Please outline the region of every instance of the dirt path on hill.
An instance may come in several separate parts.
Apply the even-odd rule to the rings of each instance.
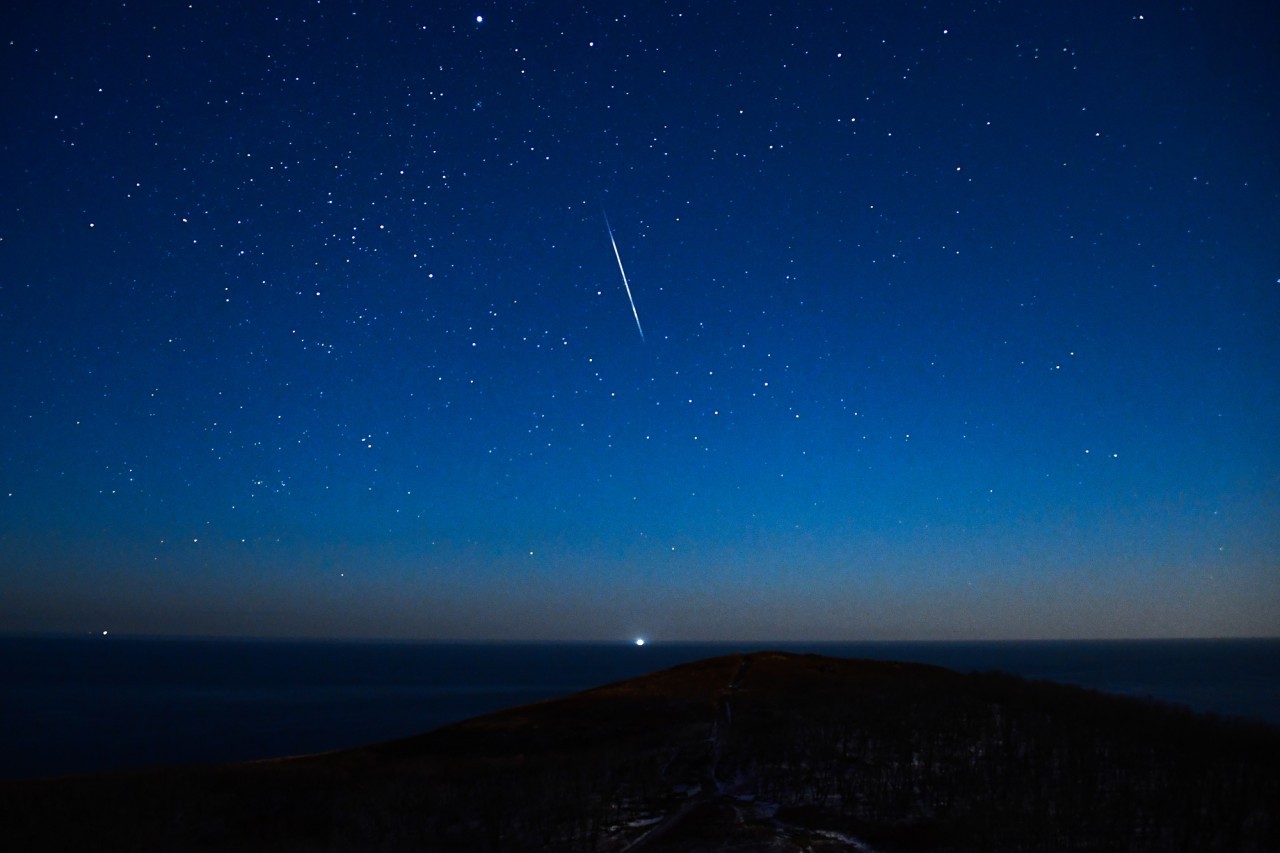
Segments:
[[[709,755],[700,790],[685,800],[677,809],[624,849],[624,853],[646,849],[658,841],[678,825],[699,806],[727,795],[718,774],[718,765],[724,750],[725,738],[732,721],[731,696],[740,686],[750,666],[750,660],[743,656],[737,669],[725,688],[717,697],[709,738]]]

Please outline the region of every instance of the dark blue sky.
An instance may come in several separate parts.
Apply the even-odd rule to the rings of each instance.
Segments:
[[[3,13],[0,225],[0,630],[441,638],[869,639],[1274,635],[1280,632],[1280,187],[1277,13],[1269,3],[542,3],[158,2],[37,4]],[[643,329],[641,340],[605,224],[607,214]]]

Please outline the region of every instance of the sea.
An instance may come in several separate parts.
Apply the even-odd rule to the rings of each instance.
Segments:
[[[996,670],[1132,696],[1150,697],[1214,714],[1258,719],[1280,726],[1280,639],[982,642],[713,643],[508,643],[303,641],[151,638],[88,635],[71,637],[0,637],[0,779],[37,778],[157,766],[239,761],[322,752],[413,735],[480,714],[563,695],[715,655],[770,649],[845,657],[930,663],[963,672]]]

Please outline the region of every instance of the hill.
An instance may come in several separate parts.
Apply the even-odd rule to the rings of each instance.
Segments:
[[[77,778],[0,783],[0,835],[8,849],[247,850],[984,850],[1280,850],[1280,729],[1198,715],[1183,709],[995,673],[966,675],[931,666],[763,652],[714,658],[554,700],[487,715],[403,740],[328,754],[224,766],[165,769]]]

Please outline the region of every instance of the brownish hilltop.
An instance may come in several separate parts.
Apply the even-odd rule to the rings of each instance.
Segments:
[[[477,718],[403,740],[335,753],[226,766],[170,769],[0,784],[0,839],[12,850],[713,850],[1129,850],[1280,850],[1280,730],[1263,724],[1216,719],[1173,707],[999,674],[964,675],[930,666],[763,652],[714,658],[574,695]]]

